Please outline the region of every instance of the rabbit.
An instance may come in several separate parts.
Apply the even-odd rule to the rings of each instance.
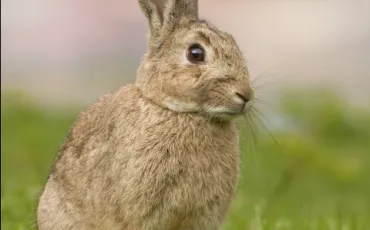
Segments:
[[[225,223],[228,211],[236,194],[239,176],[239,139],[234,119],[244,114],[253,100],[254,94],[244,57],[234,38],[229,34],[220,30],[209,22],[198,18],[198,0],[138,0],[139,5],[149,24],[148,41],[148,51],[139,66],[135,81],[101,97],[79,115],[70,130],[53,164],[45,186],[39,199],[37,210],[37,226],[39,230],[215,230]]]

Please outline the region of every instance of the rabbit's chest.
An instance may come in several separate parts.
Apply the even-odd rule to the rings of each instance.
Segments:
[[[223,145],[219,146],[211,141],[209,147],[202,143],[195,145],[186,141],[179,141],[175,139],[167,145],[160,145],[160,148],[152,147],[152,153],[148,153],[151,157],[145,157],[137,162],[141,162],[141,169],[137,178],[142,188],[146,188],[145,195],[147,201],[151,201],[153,206],[165,206],[165,210],[173,210],[170,212],[193,212],[198,209],[201,212],[207,212],[203,209],[223,210],[228,207],[237,186],[238,172],[238,149],[231,146]]]
[[[204,216],[223,216],[227,210],[237,187],[239,168],[238,140],[236,130],[231,126],[216,128],[198,124],[190,120],[182,124],[179,120],[159,120],[151,125],[136,127],[136,132],[122,137],[124,151],[120,156],[124,157],[124,165],[119,176],[122,185],[121,196],[124,207],[143,216],[153,216],[158,215],[175,220],[187,219],[189,215]]]

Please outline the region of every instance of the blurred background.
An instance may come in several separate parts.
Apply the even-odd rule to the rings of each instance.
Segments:
[[[244,52],[257,92],[256,109],[248,122],[240,121],[243,175],[238,195],[224,229],[370,229],[370,22],[370,0],[364,0],[296,0],[263,1],[251,0],[199,0],[201,17],[208,20],[234,36]],[[1,225],[3,229],[34,229],[36,203],[52,162],[71,124],[80,111],[100,96],[135,80],[136,70],[141,58],[146,51],[147,22],[141,13],[136,1],[110,0],[53,0],[2,0],[1,5],[1,172]]]

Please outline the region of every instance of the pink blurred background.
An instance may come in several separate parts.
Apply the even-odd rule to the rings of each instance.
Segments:
[[[146,52],[146,21],[139,8],[136,0],[18,0],[2,0],[1,57],[2,90],[20,90],[31,94],[40,101],[51,103],[85,103],[93,101],[99,96],[135,79],[136,69],[141,57]],[[270,0],[199,0],[201,16],[234,35],[244,52],[253,78],[258,78],[257,82],[266,97],[284,86],[303,87],[313,85],[322,85],[331,86],[339,90],[350,100],[355,103],[368,105],[370,98],[370,0],[325,0],[321,1],[305,0]]]

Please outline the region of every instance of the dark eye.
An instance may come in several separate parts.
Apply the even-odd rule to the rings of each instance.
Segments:
[[[187,58],[190,62],[195,63],[204,62],[205,60],[205,51],[201,45],[197,44],[192,44],[188,49],[187,54]]]

